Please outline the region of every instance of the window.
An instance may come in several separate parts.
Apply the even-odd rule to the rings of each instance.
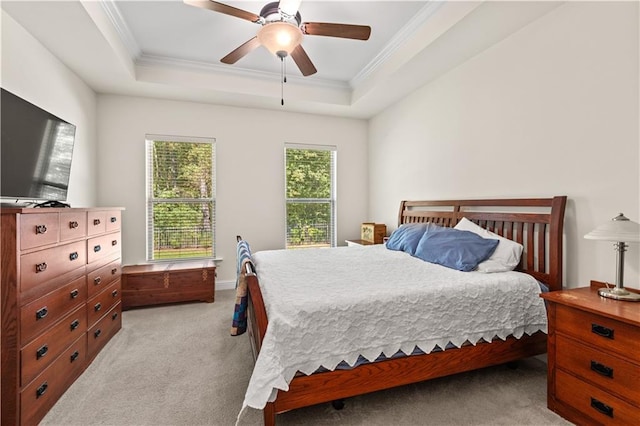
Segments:
[[[147,135],[146,139],[147,173],[147,260],[188,259],[210,257],[215,257],[215,139],[189,138]]]
[[[285,190],[286,206],[286,248],[325,247],[332,247],[336,246],[335,225],[336,197],[335,180],[336,148],[331,146],[297,145],[285,144],[285,160],[286,186]]]

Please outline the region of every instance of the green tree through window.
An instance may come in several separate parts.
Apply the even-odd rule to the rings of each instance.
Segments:
[[[286,248],[321,247],[330,247],[335,246],[335,183],[335,161],[336,153],[334,147],[287,145],[285,149],[286,179],[285,195],[286,199]]]
[[[214,231],[215,217],[214,144],[212,140],[172,138],[173,140],[158,136],[147,136],[147,143],[147,189],[148,228],[147,233],[148,247],[147,253],[148,260],[215,257]]]

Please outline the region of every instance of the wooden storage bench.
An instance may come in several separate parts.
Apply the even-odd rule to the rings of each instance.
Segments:
[[[215,282],[215,263],[211,260],[204,260],[200,261],[191,261],[123,266],[122,271],[122,309],[145,306],[180,302],[195,301],[214,302]]]

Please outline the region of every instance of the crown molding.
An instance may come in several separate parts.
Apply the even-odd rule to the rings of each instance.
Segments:
[[[361,83],[377,71],[398,49],[402,45],[427,21],[442,7],[443,2],[439,1],[429,1],[426,5],[421,8],[414,16],[384,47],[364,68],[349,81],[350,88],[356,87]]]
[[[147,54],[140,48],[114,0],[100,0],[101,5],[136,66],[153,68],[158,67],[226,75],[269,81],[280,78],[280,74],[235,67],[231,67],[205,62],[180,59]],[[292,83],[301,85],[338,90],[351,90],[348,82],[344,81],[304,77],[287,75],[287,80]]]
[[[172,68],[182,70],[240,77],[268,81],[279,80],[281,77],[279,73],[274,73],[224,65],[214,64],[207,62],[179,59],[142,53],[135,61],[135,66],[154,68]],[[308,86],[338,90],[350,90],[350,86],[347,82],[343,81],[305,77],[287,75],[287,82],[299,85]]]
[[[114,0],[100,0],[100,3],[104,11],[108,17],[121,40],[130,56],[132,61],[134,62],[142,55],[142,51],[140,48]]]

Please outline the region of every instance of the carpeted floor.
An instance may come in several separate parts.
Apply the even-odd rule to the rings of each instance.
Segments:
[[[123,313],[123,328],[45,417],[41,425],[233,425],[240,409],[253,364],[247,335],[232,338],[229,334],[234,301],[234,291],[216,292],[216,300],[213,304],[197,303],[129,310]],[[337,411],[327,404],[297,410],[277,416],[278,425],[565,425],[569,424],[546,408],[546,364],[533,357],[521,362],[519,368],[515,370],[500,366],[348,399],[343,410]],[[240,425],[257,425],[262,423],[261,411],[249,410],[240,421]]]

